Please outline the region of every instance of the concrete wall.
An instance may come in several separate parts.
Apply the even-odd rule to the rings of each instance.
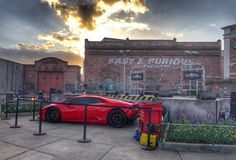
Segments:
[[[5,93],[10,92],[17,92],[18,90],[23,88],[23,65],[15,62],[10,61],[3,59],[0,58],[0,94],[5,94]],[[3,95],[2,96],[0,95],[0,104],[3,98],[2,97]]]
[[[197,100],[194,98],[177,98],[173,97],[175,98],[162,98],[160,99],[164,106],[166,107],[170,114],[170,120],[172,121],[184,119],[198,122],[202,122],[206,120],[208,121],[215,122],[217,117],[217,119],[219,119],[221,113],[225,113],[230,112],[230,99],[217,99],[218,107],[216,107],[216,101],[214,100]]]

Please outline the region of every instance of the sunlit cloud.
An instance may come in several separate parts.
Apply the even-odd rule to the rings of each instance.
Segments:
[[[16,45],[17,49],[30,50],[47,50],[55,46],[54,45],[54,44],[50,42],[46,42],[48,43],[44,43],[39,45],[25,44],[21,43]]]
[[[181,33],[167,32],[166,32],[163,32],[162,35],[167,38],[174,38],[181,39],[185,36],[183,35],[185,34]]]
[[[80,48],[81,46],[79,44],[80,38],[78,36],[74,36],[67,32],[63,31],[58,31],[60,32],[51,32],[53,33],[39,35],[38,38],[39,40],[43,40],[55,45],[58,44],[65,48],[65,50],[78,54],[79,54]]]
[[[208,25],[208,26],[213,27],[217,27],[217,25],[213,23],[209,24]]]
[[[6,48],[0,47],[0,54],[1,58],[7,59],[18,62],[24,64],[33,64],[35,60],[36,61],[42,58],[49,57],[56,57],[63,60],[67,61],[72,65],[76,65],[83,66],[83,59],[80,55],[63,51],[51,51],[38,49],[36,46],[38,45],[29,45],[19,44],[17,49],[15,48]]]
[[[141,22],[137,22],[137,16],[145,13],[149,10],[145,5],[145,0],[79,0],[75,0],[71,1],[67,0],[42,0],[42,2],[47,4],[56,11],[57,15],[62,18],[65,24],[68,28],[64,31],[52,33],[41,35],[38,38],[41,40],[47,41],[54,44],[59,44],[68,48],[72,52],[81,54],[83,57],[84,45],[84,39],[88,38],[91,40],[100,40],[104,37],[113,37],[117,35],[123,35],[130,32],[139,30],[142,31],[150,29],[149,25]],[[121,12],[125,13],[126,17],[118,17]],[[58,37],[63,36],[63,39],[58,39]],[[76,39],[72,38],[76,37]]]
[[[137,15],[140,14],[144,14],[144,13],[149,10],[147,9],[143,0],[79,0],[70,1],[68,0],[42,0],[43,3],[46,3],[56,11],[57,15],[61,17],[68,26],[72,32],[78,33],[81,29],[92,30],[96,29],[97,26],[107,22],[111,16],[122,11],[128,14],[129,13],[133,13]]]

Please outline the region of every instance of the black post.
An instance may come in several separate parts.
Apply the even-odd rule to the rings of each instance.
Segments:
[[[33,102],[33,115],[32,119],[29,120],[31,121],[37,121],[35,118],[36,107],[35,104],[35,99]]]
[[[218,124],[218,101],[216,99],[216,124]]]
[[[83,107],[85,107],[84,112],[84,127],[83,138],[78,140],[78,142],[83,143],[87,143],[91,142],[91,139],[86,138],[86,133],[87,119],[87,112],[88,104],[87,104]]]
[[[152,108],[149,108],[148,111],[148,119],[147,130],[148,138],[148,142],[147,146],[143,146],[141,147],[142,149],[151,151],[152,150],[156,150],[156,148],[155,147],[151,147],[150,145],[151,133],[151,118]]]
[[[151,130],[150,132],[151,126],[151,109],[149,109],[148,112],[148,131],[147,129],[148,137],[148,146],[150,146],[150,138]]]
[[[40,100],[40,114],[39,127],[39,131],[34,133],[35,136],[41,136],[46,135],[46,132],[42,132],[42,100]]]
[[[10,120],[10,118],[8,118],[8,109],[9,105],[7,100],[6,102],[5,113],[5,117],[2,118],[2,120]]]
[[[15,120],[15,125],[9,127],[12,128],[21,128],[21,126],[18,126],[18,114],[19,104],[19,100],[17,96],[16,107]]]

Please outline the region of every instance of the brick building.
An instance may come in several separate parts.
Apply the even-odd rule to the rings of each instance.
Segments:
[[[81,79],[80,74],[81,67],[74,65],[68,65],[68,62],[60,60],[61,59],[51,57],[47,57],[34,62],[36,63],[35,64],[29,65],[24,65],[24,89],[26,93],[33,93],[41,91],[47,94],[49,94],[51,89],[55,90],[59,92],[74,92],[77,90]]]
[[[92,84],[102,85],[106,91],[112,91],[117,90],[132,93],[137,92],[134,90],[154,91],[161,90],[178,89],[179,87],[183,87],[183,71],[187,69],[192,69],[197,65],[204,73],[204,80],[209,81],[216,78],[220,78],[221,72],[220,64],[221,62],[221,41],[219,40],[215,42],[177,42],[176,39],[170,40],[128,40],[130,39],[123,40],[117,39],[105,38],[101,41],[93,41],[85,40],[85,58],[84,65],[85,83],[93,85]]]

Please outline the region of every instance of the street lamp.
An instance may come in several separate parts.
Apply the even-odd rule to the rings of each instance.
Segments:
[[[126,54],[130,53],[132,51],[128,50],[123,51],[125,50],[123,50],[118,51],[122,54],[123,54],[123,88],[124,88],[123,92],[125,95],[126,89]]]
[[[191,72],[194,68],[193,67],[195,61],[195,57],[200,54],[199,53],[198,51],[189,51],[187,50],[183,52],[187,53],[192,59],[193,63],[193,64],[190,65],[190,70]],[[192,81],[190,78],[189,83],[189,96],[191,96],[192,86]],[[196,80],[196,94],[198,91],[198,80]]]

